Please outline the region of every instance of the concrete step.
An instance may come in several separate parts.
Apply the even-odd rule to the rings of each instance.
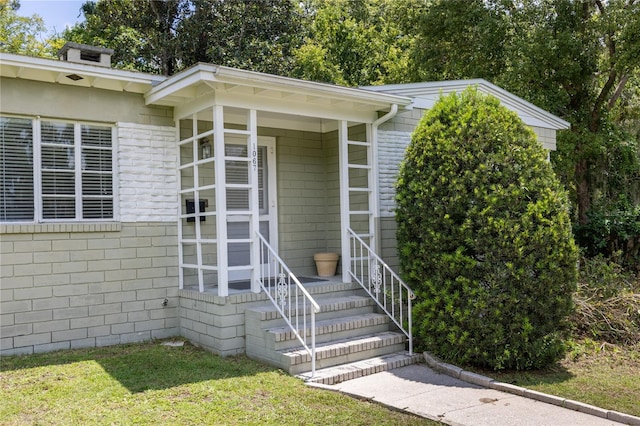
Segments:
[[[420,354],[409,355],[408,351],[402,351],[394,353],[350,363],[321,369],[317,369],[315,375],[311,378],[311,372],[305,372],[296,376],[308,382],[330,385],[384,371],[388,371],[397,368],[412,364],[420,363],[423,360]]]
[[[346,315],[355,315],[368,313],[372,313],[376,306],[375,302],[369,297],[354,295],[349,295],[341,297],[323,297],[316,300],[320,307],[320,312],[316,314],[316,321],[320,321]],[[265,329],[286,326],[276,307],[269,303],[264,305],[248,309],[245,312],[247,326],[251,321],[257,321],[261,324],[261,328]],[[338,311],[348,311],[348,314],[339,314]],[[307,314],[311,308],[307,305]],[[296,309],[294,304],[290,309]],[[298,308],[302,314],[302,308],[298,307]],[[287,305],[286,309],[289,309]]]
[[[324,281],[320,282],[303,284],[305,288],[314,298],[326,295],[332,297],[336,297],[350,295],[365,295],[364,291],[358,283],[345,283],[338,281]]]
[[[386,314],[372,313],[366,313],[357,315],[333,318],[324,320],[316,321],[316,344],[332,341],[346,339],[351,339],[360,335],[371,334],[381,332],[388,331],[390,327],[390,319]],[[287,325],[283,327],[277,327],[265,330],[265,338],[273,342],[273,349],[278,350],[288,349],[300,346],[299,342],[294,333]],[[311,332],[311,328],[309,323],[306,328],[299,328],[300,335],[306,335],[310,340]]]
[[[324,368],[353,362],[401,351],[405,349],[406,336],[404,334],[390,331],[386,331],[349,339],[336,340],[324,343],[316,344],[316,369]],[[276,351],[277,365],[294,375],[311,370],[311,356],[302,346],[288,350]]]

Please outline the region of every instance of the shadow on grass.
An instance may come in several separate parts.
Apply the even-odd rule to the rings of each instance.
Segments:
[[[220,380],[237,377],[252,376],[262,372],[274,371],[275,369],[242,356],[228,357],[221,357],[186,343],[181,347],[164,346],[157,342],[114,346],[109,347],[71,350],[25,356],[5,357],[0,360],[0,371],[7,371],[57,365],[62,365],[92,361],[98,363],[108,374],[133,393],[171,388],[185,384],[211,380]]]

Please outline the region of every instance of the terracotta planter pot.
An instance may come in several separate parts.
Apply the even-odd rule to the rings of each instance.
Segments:
[[[315,261],[318,273],[318,276],[334,276],[336,273],[337,265],[339,257],[338,253],[315,253],[314,256],[314,261]]]

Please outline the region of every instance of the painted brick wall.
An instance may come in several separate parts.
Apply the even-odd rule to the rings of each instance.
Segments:
[[[410,110],[400,112],[392,119],[380,125],[379,130],[386,131],[412,132],[418,124],[423,115],[425,110],[419,108],[415,108]]]
[[[173,222],[177,221],[177,159],[176,128],[145,125],[130,123],[118,123],[118,156],[119,178],[120,218],[121,222]]]
[[[386,217],[380,219],[381,245],[381,255],[383,259],[395,272],[399,272],[399,261],[397,249],[397,243],[396,234],[397,226],[394,217]]]
[[[392,217],[394,214],[395,203],[394,199],[395,195],[394,185],[396,180],[400,164],[403,160],[405,151],[411,140],[411,133],[399,131],[378,131],[378,152],[379,166],[378,171],[379,193],[379,205],[381,217]]]
[[[179,329],[177,314],[177,233],[175,224],[158,223],[112,225],[109,231],[96,231],[96,225],[75,224],[57,227],[59,231],[43,232],[29,233],[15,232],[2,234],[0,246],[1,270],[0,313],[0,349],[2,354],[25,354],[78,347],[102,346],[178,335]],[[165,308],[161,305],[166,297],[169,303]]]
[[[316,274],[313,258],[314,253],[327,250],[327,225],[332,219],[327,217],[327,178],[326,161],[323,150],[323,136],[319,133],[277,129],[260,128],[259,135],[276,137],[276,148],[278,187],[278,207],[279,249],[280,255],[294,273],[303,275]]]

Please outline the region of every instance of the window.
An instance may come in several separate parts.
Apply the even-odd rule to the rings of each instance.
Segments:
[[[88,220],[108,220],[114,218],[113,140],[113,127],[108,126],[43,119],[31,119],[7,117],[0,117],[0,168],[2,173],[0,183],[0,221],[38,222]]]

